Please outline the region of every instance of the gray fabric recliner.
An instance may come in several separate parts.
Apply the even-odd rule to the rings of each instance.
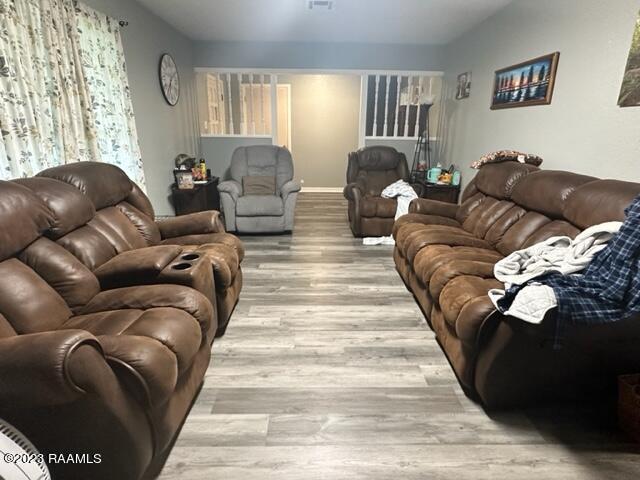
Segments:
[[[265,233],[288,232],[293,230],[295,205],[301,187],[299,183],[293,180],[294,171],[292,158],[290,152],[282,147],[267,145],[237,147],[232,156],[230,171],[231,179],[220,183],[218,187],[227,231],[246,233]],[[244,195],[242,178],[246,176],[275,176],[276,190],[275,195]]]

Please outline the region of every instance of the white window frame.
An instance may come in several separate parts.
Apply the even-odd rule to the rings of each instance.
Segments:
[[[327,75],[335,74],[340,75],[356,75],[361,77],[359,124],[359,148],[364,147],[367,140],[387,140],[416,142],[418,136],[408,137],[387,136],[383,137],[373,136],[366,136],[367,78],[371,75],[431,77],[444,77],[444,71],[414,70],[382,70],[350,69],[278,69],[252,68],[196,67],[193,72],[200,73],[255,75],[269,75],[273,87],[277,87],[277,75],[295,75],[304,74]],[[277,88],[271,88],[271,100],[272,130],[271,135],[211,134],[199,134],[203,138],[219,137],[246,138],[271,138],[274,145],[277,141],[277,108],[272,107],[277,104]],[[436,141],[437,137],[430,137],[430,141]]]

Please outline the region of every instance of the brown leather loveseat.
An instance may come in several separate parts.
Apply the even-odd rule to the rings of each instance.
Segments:
[[[353,235],[357,237],[374,237],[391,235],[395,217],[397,203],[396,199],[389,199],[381,197],[382,191],[389,185],[399,180],[409,181],[409,172],[405,155],[391,147],[383,146],[370,146],[348,154],[347,184],[344,189],[344,195],[348,202],[348,218]]]
[[[104,289],[144,283],[185,283],[198,289],[213,301],[217,309],[218,327],[217,336],[224,334],[242,287],[242,273],[240,265],[244,255],[242,242],[235,236],[226,232],[218,211],[208,211],[156,221],[152,205],[144,193],[117,167],[109,164],[93,162],[78,162],[48,169],[33,178],[16,180],[40,197],[59,218],[67,218],[74,222],[75,229],[59,237],[56,241],[74,255],[96,275]],[[200,264],[205,257],[213,267],[215,291],[212,286],[199,285],[197,274],[204,266]],[[82,193],[84,200],[74,197],[63,187],[68,185]],[[175,265],[179,256],[183,259],[182,266]]]
[[[534,402],[541,399],[575,394],[611,383],[619,373],[640,371],[640,319],[631,319],[604,326],[569,326],[561,349],[554,348],[554,319],[552,314],[537,327],[497,313],[487,295],[489,289],[503,287],[493,276],[493,264],[508,254],[557,235],[575,236],[584,228],[607,221],[624,220],[624,208],[640,193],[640,184],[621,181],[603,180],[563,171],[547,171],[525,164],[507,162],[483,166],[465,190],[460,206],[420,198],[412,202],[409,214],[398,219],[394,226],[395,245],[394,258],[398,271],[420,306],[465,391],[489,408]]]
[[[120,253],[145,245],[144,229],[157,233],[139,212],[146,207],[131,196],[124,206],[124,187],[118,195],[107,195],[115,186],[110,182],[85,183],[86,195],[66,183],[42,177],[0,184],[0,416],[20,429],[48,459],[48,455],[87,455],[82,463],[62,462],[49,465],[55,479],[128,479],[151,478],[157,473],[202,383],[211,356],[210,347],[218,327],[214,306],[207,296],[190,286],[171,284],[125,286],[104,290],[93,271]],[[208,260],[199,267],[196,260],[190,268],[197,268],[193,286],[213,285],[213,273]],[[169,265],[189,263],[177,257]],[[121,234],[130,230],[131,236]]]

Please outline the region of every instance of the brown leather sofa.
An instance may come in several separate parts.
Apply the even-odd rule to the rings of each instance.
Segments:
[[[460,206],[420,198],[412,202],[409,214],[399,218],[394,227],[396,243],[394,257],[398,272],[415,297],[465,391],[488,407],[501,407],[567,396],[586,395],[586,391],[612,384],[617,374],[640,371],[640,319],[631,319],[603,326],[569,326],[560,349],[554,349],[555,318],[550,314],[539,327],[497,313],[487,295],[489,289],[503,287],[493,276],[493,265],[506,255],[556,235],[574,236],[586,227],[607,221],[624,220],[624,209],[640,192],[640,184],[595,178],[562,171],[545,171],[516,161],[483,166],[465,191]]]
[[[405,155],[391,147],[383,146],[370,146],[348,154],[347,184],[343,193],[348,202],[348,218],[353,235],[357,237],[374,237],[391,235],[396,211],[397,201],[393,199],[382,198],[381,194],[385,187],[399,180],[409,181],[409,172]]]
[[[122,204],[126,197],[122,183],[119,195],[107,196],[114,184],[86,184],[86,195],[67,184],[46,177],[12,182],[0,182],[0,369],[0,416],[20,429],[44,455],[84,454],[94,462],[49,464],[55,479],[130,479],[153,478],[159,470],[202,383],[211,356],[210,347],[217,329],[215,309],[207,297],[192,287],[173,284],[129,286],[104,290],[93,271],[116,256],[117,250],[125,252],[145,244],[141,231],[153,230],[148,222],[139,224],[140,231],[121,213],[135,203]],[[197,273],[190,275],[195,285],[213,285],[213,274],[209,261],[202,258],[190,262]],[[178,265],[187,262],[178,257],[169,264]],[[126,228],[138,235],[121,235]],[[89,198],[99,207],[97,215]],[[168,244],[155,249],[174,249]]]
[[[78,162],[45,170],[33,178],[16,181],[29,188],[46,203],[58,218],[71,218],[76,228],[57,239],[58,243],[74,255],[97,276],[104,289],[144,283],[187,283],[214,300],[217,312],[218,328],[217,336],[224,334],[242,287],[242,272],[240,266],[244,253],[242,244],[236,236],[226,233],[218,211],[209,211],[171,218],[156,222],[153,208],[147,196],[117,166],[93,162]],[[203,256],[213,265],[215,292],[211,286],[195,285],[193,276],[203,267],[191,264]],[[81,200],[66,197],[71,195],[61,182],[80,191],[88,201],[83,201],[83,208],[78,208]],[[183,258],[182,266],[175,266],[177,257]]]

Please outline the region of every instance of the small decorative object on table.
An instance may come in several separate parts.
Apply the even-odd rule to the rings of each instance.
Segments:
[[[178,189],[185,190],[194,188],[194,180],[193,171],[195,164],[195,158],[192,157],[186,154],[179,154],[175,160],[175,168],[173,172],[174,174],[175,183]]]
[[[620,428],[624,431],[637,442],[640,442],[640,374],[632,374],[630,375],[623,375],[618,377],[618,420]]]
[[[179,170],[174,171],[174,175],[176,183],[178,189],[183,190],[189,190],[194,188],[194,180],[193,175],[191,171],[183,170],[185,171]]]

